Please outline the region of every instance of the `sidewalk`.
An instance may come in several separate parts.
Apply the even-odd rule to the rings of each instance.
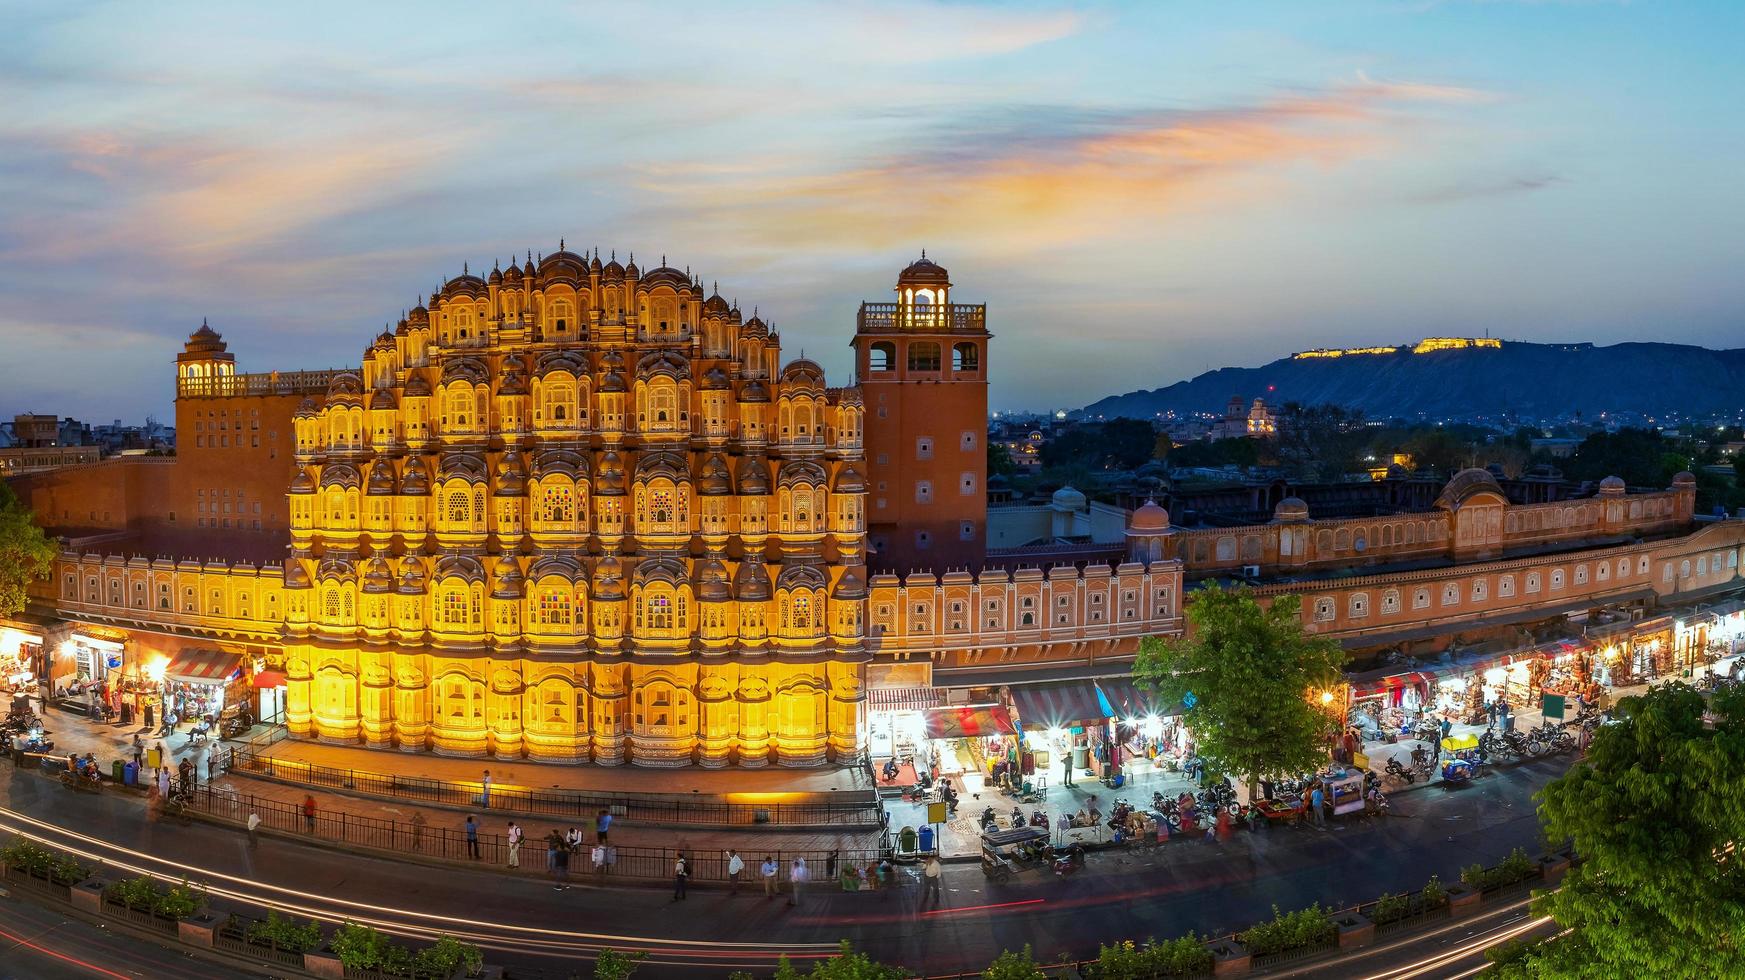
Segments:
[[[45,733],[54,743],[54,749],[47,755],[60,756],[93,754],[101,772],[108,777],[113,760],[131,761],[133,754],[133,735],[139,733],[145,749],[162,746],[166,754],[165,764],[174,770],[184,758],[191,760],[204,779],[208,756],[213,747],[227,745],[210,738],[201,746],[190,747],[186,727],[167,737],[157,737],[155,728],[150,731],[139,725],[125,727],[114,723],[94,721],[80,715],[53,710],[41,716]]]

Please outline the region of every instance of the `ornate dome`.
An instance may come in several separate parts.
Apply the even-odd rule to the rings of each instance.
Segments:
[[[1672,482],[1673,487],[1695,486],[1696,482],[1696,478],[1693,473],[1686,471],[1682,471],[1674,475]]]
[[[306,494],[314,492],[316,484],[315,479],[307,467],[300,467],[290,484],[289,492],[295,494]]]
[[[740,563],[734,577],[733,588],[736,599],[742,602],[751,601],[768,601],[772,595],[771,583],[768,574],[761,561],[748,560]]]
[[[286,588],[297,589],[305,589],[311,587],[311,581],[302,561],[294,558],[286,561],[283,581]]]
[[[318,417],[320,413],[319,408],[314,398],[307,396],[300,401],[294,414],[294,418],[311,418]]]
[[[526,476],[519,453],[510,450],[502,458],[494,492],[498,496],[519,496],[525,492]]]
[[[823,387],[824,371],[815,361],[802,358],[791,362],[782,370],[781,379],[784,384]]]
[[[725,390],[730,387],[730,382],[726,373],[718,367],[709,369],[704,375],[701,384],[701,390],[710,391]]]
[[[923,250],[921,258],[904,268],[899,275],[898,287],[912,286],[925,287],[950,285],[948,271],[928,258]]]
[[[367,486],[367,495],[391,495],[395,493],[395,476],[392,465],[387,459],[379,459],[371,466]]]
[[[420,496],[429,495],[429,478],[422,463],[416,460],[409,460],[402,475],[400,486],[401,495]]]
[[[378,556],[370,559],[366,566],[362,587],[365,592],[382,593],[390,591],[394,585],[391,571],[385,559]]]
[[[1148,498],[1144,505],[1133,512],[1129,522],[1129,530],[1136,532],[1150,531],[1155,532],[1167,531],[1170,526],[1170,518],[1168,512],[1153,499]]]
[[[1625,481],[1614,474],[1603,479],[1599,485],[1599,489],[1606,492],[1621,493],[1627,489]]]
[[[1494,475],[1485,469],[1469,468],[1456,473],[1435,501],[1436,505],[1450,510],[1457,508],[1466,500],[1476,494],[1488,492],[1500,497],[1505,497]]]
[[[404,386],[404,395],[409,398],[418,397],[430,397],[432,393],[432,388],[422,373],[413,372],[409,377]]]
[[[593,573],[591,591],[594,597],[601,600],[622,599],[624,595],[622,568],[621,562],[614,556],[608,554],[596,563]]]
[[[745,383],[741,388],[738,395],[738,401],[742,403],[767,403],[771,400],[767,389],[760,381],[752,380]]]
[[[1087,500],[1084,494],[1070,486],[1063,486],[1051,496],[1050,505],[1053,509],[1076,511],[1083,510],[1087,505]]]
[[[594,487],[595,492],[599,494],[624,494],[626,487],[626,479],[622,457],[615,451],[607,451],[600,457],[600,465]]]
[[[1301,523],[1309,520],[1309,508],[1305,501],[1297,497],[1291,496],[1282,499],[1275,508],[1273,519],[1273,523]]]
[[[862,493],[866,491],[866,484],[864,476],[853,461],[844,464],[837,473],[832,490],[837,493]]]
[[[719,559],[711,557],[698,562],[697,567],[695,590],[699,601],[708,602],[728,601],[733,597],[725,566]]]
[[[190,334],[184,350],[189,353],[220,353],[225,351],[227,347],[220,334],[212,329],[204,318],[199,328]]]
[[[425,577],[419,563],[415,561],[407,561],[404,566],[397,591],[401,594],[418,595],[423,593],[425,586]]]
[[[733,494],[733,487],[729,470],[725,459],[719,454],[713,454],[704,463],[698,483],[698,490],[701,495],[712,496]]]
[[[839,600],[859,600],[868,597],[867,581],[859,565],[848,565],[832,591],[832,598]]]
[[[767,470],[762,461],[754,457],[746,457],[740,463],[736,481],[741,495],[763,495],[769,493],[770,488]]]

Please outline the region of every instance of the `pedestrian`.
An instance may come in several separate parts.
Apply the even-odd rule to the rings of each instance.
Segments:
[[[941,902],[941,882],[942,866],[938,856],[936,853],[929,855],[923,871],[924,889],[920,906],[925,907],[930,896],[936,904]]]
[[[888,901],[891,892],[895,886],[895,874],[894,867],[888,858],[883,858],[879,863],[876,869],[876,886],[881,892],[881,901]]]
[[[730,897],[737,895],[744,866],[744,862],[735,849],[729,849],[727,853],[728,857],[727,870],[730,881]]]
[[[606,845],[598,843],[592,849],[591,858],[596,878],[603,878],[607,867],[608,854]]]
[[[601,809],[597,815],[596,824],[596,843],[607,844],[609,828],[612,820],[612,816],[608,809]]]
[[[469,814],[466,819],[464,829],[466,843],[470,857],[475,860],[480,859],[480,853],[477,836],[477,824],[473,815]]]
[[[1324,794],[1321,784],[1317,783],[1312,791],[1310,799],[1311,817],[1314,824],[1318,827],[1324,827],[1324,816],[1323,812]]]
[[[760,872],[766,900],[775,897],[779,889],[778,875],[779,867],[773,858],[766,855],[760,867]]]
[[[555,871],[558,881],[555,890],[562,891],[568,888],[568,878],[571,853],[567,844],[555,830],[552,833],[555,851]]]
[[[261,822],[258,812],[251,812],[247,819],[247,829],[249,841],[249,848],[255,848],[258,846],[258,828]]]
[[[790,881],[791,891],[788,905],[798,907],[801,902],[803,887],[808,878],[809,874],[804,858],[795,858],[790,868]]]
[[[1074,785],[1072,775],[1072,768],[1071,751],[1069,748],[1063,755],[1062,759],[1064,780],[1064,786],[1071,787]]]
[[[489,808],[490,804],[492,781],[489,769],[484,771],[481,784],[480,804],[482,808]]]
[[[139,734],[135,733],[133,737],[133,762],[136,773],[143,771],[143,742]]]
[[[507,868],[519,868],[519,853],[524,833],[518,825],[511,821],[508,826],[507,840],[508,852],[508,859]]]
[[[415,810],[411,819],[412,833],[412,850],[416,852],[421,851],[424,831],[427,822],[422,812]]]
[[[686,884],[688,877],[688,866],[683,852],[678,852],[674,868],[675,889],[673,901],[686,900]]]
[[[546,835],[546,872],[555,876],[557,850],[563,845],[562,833],[554,829]]]
[[[218,754],[215,748],[208,751],[207,758],[207,779],[209,784],[215,780]]]
[[[315,799],[311,794],[306,794],[302,807],[308,833],[312,835],[315,833],[315,826],[317,807]]]
[[[827,860],[826,875],[827,880],[833,880],[837,878],[838,873],[839,855],[839,851],[833,850],[830,854]]]
[[[154,706],[148,702],[143,709],[143,729],[149,731],[153,729],[154,721]],[[44,702],[46,709],[47,699],[45,694]]]
[[[161,802],[168,799],[170,788],[170,778],[167,766],[159,766],[156,778],[156,795]]]

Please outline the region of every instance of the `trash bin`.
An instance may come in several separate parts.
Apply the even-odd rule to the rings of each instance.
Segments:
[[[112,764],[111,777],[114,782],[119,785],[125,785],[125,771],[126,763],[122,760],[117,759]]]
[[[924,826],[920,828],[918,835],[918,853],[931,853],[934,848],[934,829],[930,826]]]
[[[136,765],[132,762],[126,762],[123,771],[123,782],[127,787],[133,787],[138,785],[138,773]]]

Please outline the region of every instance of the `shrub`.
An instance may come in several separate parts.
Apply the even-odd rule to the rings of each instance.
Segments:
[[[156,914],[164,918],[181,919],[193,915],[205,905],[206,895],[205,890],[192,886],[185,877],[181,882],[159,895],[153,909]]]
[[[277,911],[270,911],[267,920],[253,923],[248,931],[246,938],[248,942],[297,953],[306,952],[319,946],[322,936],[322,929],[318,922],[311,920],[301,924],[289,916],[281,916]]]
[[[15,838],[8,846],[0,850],[0,861],[10,867],[16,867],[35,877],[47,879],[59,884],[72,885],[89,877],[89,869],[73,859],[42,847],[22,838]]]
[[[1031,946],[1025,945],[1020,952],[1004,951],[980,974],[986,980],[1047,980],[1047,976],[1033,958]]]
[[[1448,895],[1438,876],[1432,876],[1421,891],[1422,897],[1427,908],[1438,908],[1448,903]]]
[[[1371,920],[1378,925],[1394,922],[1407,917],[1410,913],[1410,901],[1406,896],[1398,894],[1383,894],[1378,899],[1370,915]]]
[[[1273,908],[1274,917],[1271,921],[1255,924],[1237,937],[1253,955],[1264,955],[1323,943],[1334,939],[1338,930],[1327,917],[1327,913],[1317,904],[1291,913],[1281,913],[1275,904]]]
[[[1538,869],[1537,863],[1530,859],[1522,849],[1516,848],[1498,865],[1489,869],[1476,863],[1461,871],[1461,881],[1474,889],[1483,890],[1501,887],[1525,880],[1535,875]]]
[[[849,941],[843,940],[840,944],[837,956],[813,962],[810,972],[801,972],[784,957],[780,960],[774,980],[797,980],[801,978],[815,978],[819,980],[900,980],[910,976],[909,972],[899,967],[877,963],[864,954],[855,950]]]
[[[135,911],[155,911],[159,895],[151,878],[142,876],[112,883],[105,890],[105,898]]]
[[[1198,936],[1191,933],[1162,943],[1151,940],[1142,946],[1126,941],[1100,948],[1095,973],[1098,980],[1145,980],[1156,977],[1195,975],[1209,972],[1213,965],[1213,956]]]
[[[390,957],[389,949],[394,945],[388,937],[371,927],[347,921],[334,933],[329,945],[344,967],[355,970],[384,969],[386,960]]]
[[[443,936],[434,944],[418,951],[412,962],[412,972],[421,976],[448,978],[464,967],[466,976],[475,976],[482,971],[483,959],[481,950],[476,946],[462,942],[449,936]]]
[[[596,959],[593,974],[594,980],[628,980],[637,969],[637,964],[647,956],[647,952],[622,953],[609,948],[600,951]]]

